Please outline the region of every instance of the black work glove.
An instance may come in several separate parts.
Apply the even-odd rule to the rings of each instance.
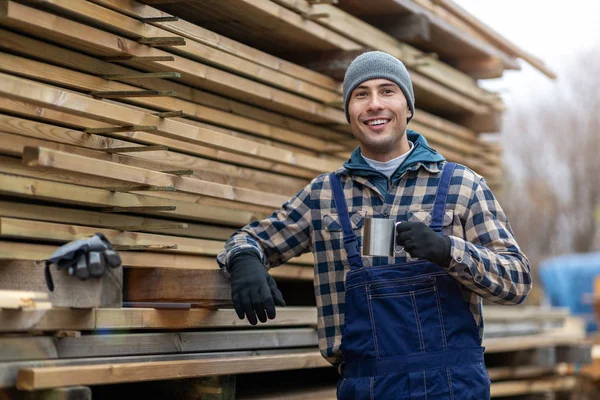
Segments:
[[[104,275],[107,265],[114,269],[121,265],[121,259],[108,240],[102,233],[96,233],[92,238],[77,240],[66,244],[57,249],[46,262],[45,275],[47,287],[50,291],[54,291],[54,285],[50,271],[50,266],[56,263],[58,271],[65,267],[70,275],[74,275],[81,280],[86,280],[90,277],[94,277],[98,278]]]
[[[421,258],[432,262],[444,268],[448,268],[451,260],[451,242],[449,238],[433,231],[430,227],[421,222],[403,222],[397,225],[397,235],[396,244],[403,247],[412,257]]]
[[[275,305],[281,306],[285,306],[285,301],[274,280],[266,270],[258,255],[253,251],[245,251],[235,255],[229,263],[231,274],[232,297],[235,310],[239,318],[243,319],[245,314],[250,324],[257,325],[257,319],[264,323],[268,319],[274,319],[276,315]]]

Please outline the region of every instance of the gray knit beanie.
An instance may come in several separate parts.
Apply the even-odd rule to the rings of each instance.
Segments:
[[[406,99],[412,115],[414,115],[414,96],[412,82],[408,72],[404,64],[396,58],[386,53],[379,51],[372,51],[361,54],[354,59],[346,71],[343,83],[343,89],[344,107],[346,118],[349,123],[348,105],[352,91],[363,82],[374,79],[387,79],[397,84],[402,91]],[[413,117],[411,116],[407,122]]]

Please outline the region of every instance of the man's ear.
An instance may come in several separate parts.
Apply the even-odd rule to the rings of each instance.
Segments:
[[[410,109],[411,108],[407,108],[407,118],[411,118],[412,117],[412,113]]]

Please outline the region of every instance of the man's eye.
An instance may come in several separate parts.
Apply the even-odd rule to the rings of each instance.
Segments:
[[[392,94],[395,92],[391,89],[384,89],[383,92],[383,94]]]
[[[355,96],[356,97],[364,97],[368,94],[365,92],[357,92]]]

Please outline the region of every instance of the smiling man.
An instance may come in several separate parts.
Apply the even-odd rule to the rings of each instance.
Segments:
[[[315,261],[314,285],[318,311],[319,347],[324,357],[339,369],[338,399],[373,399],[484,400],[489,398],[490,384],[483,360],[482,336],[483,332],[482,298],[506,305],[522,303],[531,288],[529,263],[516,242],[505,215],[483,178],[464,166],[449,162],[429,146],[424,136],[405,128],[415,113],[412,81],[403,63],[384,52],[368,52],[357,57],[347,69],[343,86],[345,111],[353,133],[360,145],[345,164],[335,172],[319,176],[265,220],[254,222],[234,233],[218,257],[218,262],[231,281],[234,306],[239,317],[247,317],[252,325],[275,317],[275,305],[285,305],[282,295],[267,270],[305,252],[312,251]],[[397,244],[405,249],[393,257],[361,256],[362,228],[365,218],[384,218],[398,221]]]

